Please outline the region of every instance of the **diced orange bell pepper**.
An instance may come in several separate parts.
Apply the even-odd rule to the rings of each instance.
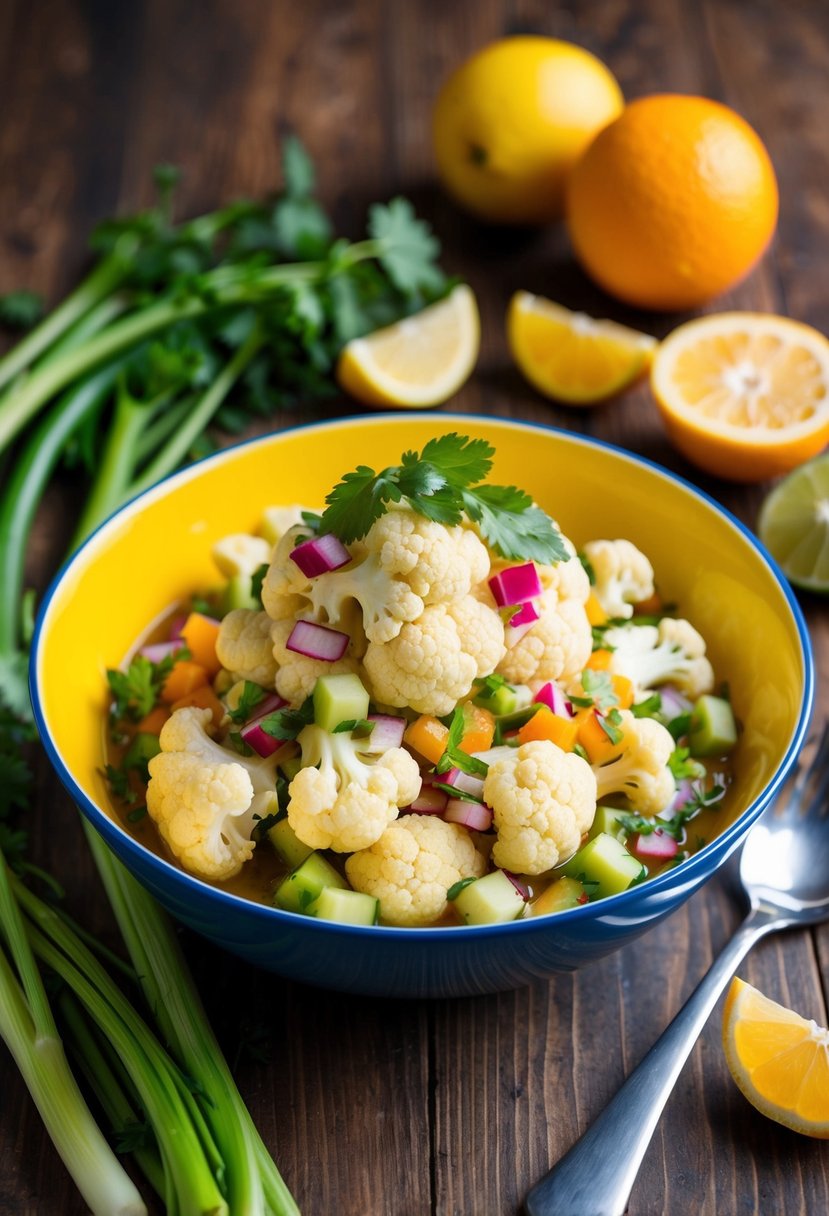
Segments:
[[[634,698],[634,686],[631,680],[627,677],[621,674],[613,674],[611,678],[614,692],[618,700],[618,708],[623,709],[628,709],[633,704]]]
[[[463,705],[464,729],[459,748],[468,754],[484,751],[491,747],[495,730],[495,724],[494,715],[488,709],[469,703]]]
[[[156,735],[160,734],[161,729],[170,716],[170,710],[164,706],[157,706],[139,722],[136,728],[136,733],[147,733]]]
[[[600,603],[594,592],[591,591],[585,604],[585,609],[588,620],[591,626],[600,626],[606,624],[610,618]]]
[[[216,645],[221,623],[200,613],[193,612],[188,617],[181,629],[181,636],[185,643],[193,661],[201,665],[206,670],[209,680],[217,675],[222,666],[216,653]]]
[[[577,718],[567,718],[554,714],[547,706],[542,705],[528,722],[518,730],[518,739],[520,744],[538,740],[551,741],[565,751],[571,751],[577,742],[579,727]]]
[[[173,711],[178,709],[192,706],[211,710],[213,717],[213,725],[217,727],[221,724],[226,712],[225,707],[219,699],[209,684],[203,684],[172,704]]]
[[[202,665],[190,660],[182,659],[176,662],[163,684],[161,691],[161,699],[170,705],[188,695],[196,689],[208,683],[208,673]]]
[[[590,669],[596,671],[603,671],[608,669],[612,656],[612,651],[601,648],[593,651],[585,666]]]
[[[610,760],[618,749],[611,741],[601,724],[596,709],[581,711],[577,716],[577,741],[584,749],[591,764],[600,764]]]
[[[659,593],[655,591],[650,597],[634,604],[634,613],[638,615],[660,615],[663,610],[663,605]]]
[[[432,764],[437,764],[446,749],[449,731],[435,716],[423,714],[407,727],[404,733],[404,741],[421,756]]]

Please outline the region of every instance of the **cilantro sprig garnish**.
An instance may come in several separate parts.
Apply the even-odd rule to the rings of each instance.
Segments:
[[[163,685],[176,663],[190,657],[189,651],[184,646],[174,653],[166,656],[156,664],[140,654],[134,657],[125,671],[110,668],[107,672],[107,679],[113,699],[110,711],[112,718],[117,721],[138,721],[150,713],[159,700]]]
[[[260,726],[270,736],[282,741],[289,741],[295,739],[304,727],[314,722],[313,698],[309,695],[299,708],[288,708],[276,711],[261,719]]]
[[[534,504],[530,495],[516,487],[485,484],[495,451],[488,442],[452,432],[428,441],[421,452],[405,451],[398,465],[389,466],[378,472],[364,464],[346,474],[328,495],[320,529],[333,533],[347,544],[362,538],[391,505],[405,500],[414,511],[428,519],[449,525],[459,524],[465,515],[477,524],[484,539],[500,555],[508,559],[536,560],[547,564],[567,560],[569,556],[559,530],[547,514]]]
[[[237,725],[243,725],[251,716],[256,707],[261,703],[267,694],[265,689],[255,681],[245,680],[242,691],[239,697],[236,707],[227,711],[232,722]]]
[[[487,763],[461,750],[460,745],[463,737],[465,721],[463,706],[458,706],[454,711],[449,727],[445,751],[435,767],[438,774],[446,773],[454,767],[469,775],[485,777],[489,771],[489,767]]]

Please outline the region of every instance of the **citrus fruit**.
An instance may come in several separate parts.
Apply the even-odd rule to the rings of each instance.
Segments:
[[[456,201],[486,221],[515,224],[541,224],[562,216],[564,187],[569,169],[596,133],[621,112],[624,100],[615,78],[597,58],[582,48],[563,41],[536,36],[516,36],[497,41],[480,50],[451,74],[438,95],[433,113],[433,137],[439,176]]]
[[[822,450],[829,438],[829,340],[813,328],[779,315],[734,312],[709,315],[680,325],[658,346],[651,369],[651,385],[670,439],[687,458],[707,472],[734,481],[757,482],[788,472]]]
[[[806,589],[822,593],[829,593],[829,455],[823,455],[799,467],[780,482],[765,499],[758,520],[758,534],[791,582]]]
[[[702,97],[658,94],[636,100],[596,137],[570,174],[567,193],[568,228],[577,257],[591,277],[607,291],[630,304],[649,309],[672,310],[696,308],[741,280],[762,254],[773,233],[777,220],[778,194],[774,171],[766,149],[752,128],[730,108]]]
[[[829,1031],[774,1002],[740,979],[734,978],[724,1008],[723,1041],[727,1062],[735,1082],[752,1105],[768,1117],[799,1132],[822,1139],[829,1138]]]
[[[573,312],[554,302],[520,290],[512,297],[507,314],[507,331],[510,348],[517,365],[529,381],[543,394],[571,405],[591,406],[625,389],[646,370],[657,342],[654,338],[610,321],[596,320],[583,313]]]
[[[457,285],[444,300],[424,308],[420,313],[350,342],[343,348],[337,364],[337,380],[349,394],[365,404],[419,407],[440,404],[457,391],[471,373],[479,351],[480,331],[478,312],[474,294],[467,285]]]

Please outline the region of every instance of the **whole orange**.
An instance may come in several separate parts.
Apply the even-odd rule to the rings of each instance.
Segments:
[[[596,137],[570,174],[567,193],[567,222],[575,253],[587,272],[608,292],[631,304],[648,309],[674,310],[695,308],[720,294],[745,276],[764,251],[775,229],[778,209],[778,192],[774,170],[763,143],[746,121],[728,107],[706,98],[660,93],[636,100]]]
[[[501,39],[481,49],[452,73],[437,97],[433,117],[433,139],[439,175],[448,191],[467,209],[489,222],[538,225],[560,217],[563,212],[565,180],[572,166],[596,132],[622,112],[623,98],[615,78],[593,54],[571,43],[538,36],[518,36]]]

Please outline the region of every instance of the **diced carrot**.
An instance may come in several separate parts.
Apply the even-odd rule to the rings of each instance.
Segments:
[[[658,615],[662,613],[663,609],[663,605],[659,593],[655,591],[650,597],[634,604],[634,613],[641,615]]]
[[[222,666],[216,654],[216,645],[221,623],[200,613],[193,612],[188,617],[181,629],[181,635],[193,660],[205,669],[210,679],[217,675]]]
[[[612,651],[601,648],[593,651],[585,666],[590,669],[596,671],[603,671],[608,669],[612,656]]]
[[[491,747],[495,730],[495,724],[494,715],[485,708],[466,703],[463,708],[464,720],[464,728],[459,749],[468,754],[486,750]]]
[[[518,732],[518,739],[521,744],[532,741],[541,740],[553,742],[564,751],[571,751],[577,741],[579,726],[577,718],[566,718],[555,714],[546,706],[541,706],[529,721],[522,726]]]
[[[606,624],[610,618],[600,603],[594,592],[591,591],[585,604],[585,609],[588,620],[591,626],[600,626]]]
[[[600,723],[599,716],[595,710],[587,710],[577,714],[577,741],[584,749],[591,764],[600,764],[610,759],[617,749]]]
[[[219,727],[226,713],[225,707],[208,684],[203,684],[172,704],[173,711],[181,708],[190,707],[204,708],[212,711],[214,725]]]
[[[161,691],[161,699],[170,705],[188,695],[196,689],[208,683],[208,673],[203,666],[193,661],[184,659],[177,661],[166,678]]]
[[[160,734],[161,729],[170,716],[170,710],[164,706],[157,706],[139,722],[136,729],[136,733],[147,733],[156,735]]]
[[[407,727],[404,734],[404,741],[430,763],[437,764],[445,750],[449,732],[447,727],[442,724],[435,716],[423,714]]]
[[[618,708],[623,709],[627,709],[633,704],[634,698],[634,686],[631,680],[627,677],[621,674],[613,674],[611,678],[613,689],[618,700]]]

